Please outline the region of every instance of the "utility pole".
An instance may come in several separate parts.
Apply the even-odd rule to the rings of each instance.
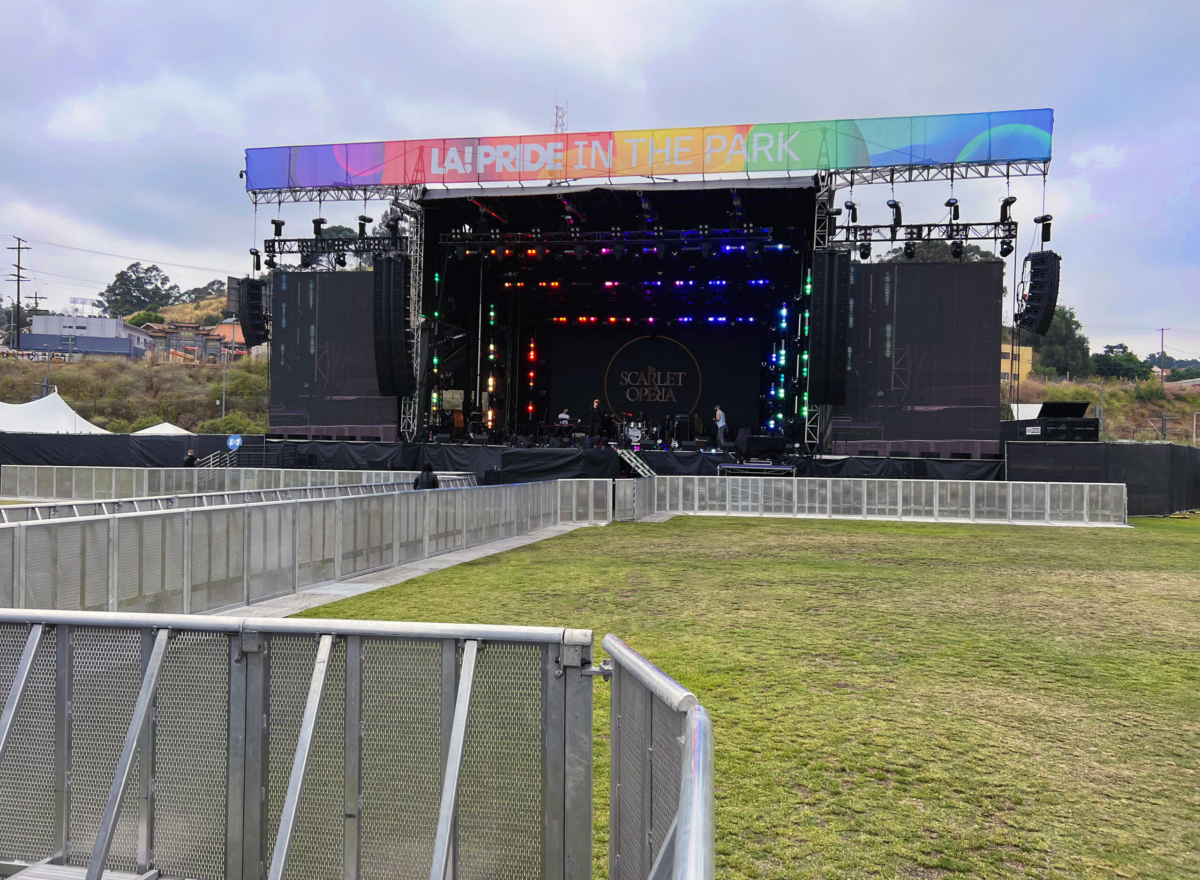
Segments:
[[[21,327],[20,321],[21,305],[21,282],[31,280],[22,276],[22,252],[31,250],[31,248],[25,245],[24,240],[14,236],[18,245],[6,248],[16,252],[16,261],[13,265],[16,269],[16,274],[9,276],[10,280],[16,280],[16,295],[14,328],[15,348],[20,351],[21,345],[20,331]]]
[[[1160,332],[1160,381],[1165,385],[1165,331],[1173,328],[1159,328]]]

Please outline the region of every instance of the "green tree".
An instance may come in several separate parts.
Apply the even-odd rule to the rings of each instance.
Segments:
[[[893,248],[882,257],[883,262],[916,262],[923,263],[946,262],[960,262],[951,255],[951,242],[940,240],[926,240],[917,243],[915,256],[910,260],[904,256],[903,247]],[[965,243],[962,262],[1002,261],[997,255],[975,244]]]
[[[1083,328],[1073,309],[1060,305],[1055,308],[1055,316],[1046,335],[1022,334],[1022,342],[1028,340],[1037,354],[1040,366],[1054,370],[1054,375],[1084,378],[1092,374],[1092,362],[1089,339],[1082,333]]]
[[[129,318],[127,322],[133,326],[137,327],[141,327],[148,323],[164,323],[166,319],[162,314],[152,311],[141,311]]]
[[[1092,355],[1093,370],[1096,375],[1108,378],[1120,378],[1138,381],[1148,378],[1151,374],[1150,365],[1140,360],[1124,343],[1113,345],[1105,345],[1103,353]]]
[[[126,315],[172,305],[179,301],[180,290],[156,264],[146,267],[136,262],[116,274],[115,279],[100,295],[107,311],[114,316]]]
[[[194,430],[197,434],[266,434],[266,425],[256,422],[248,416],[240,412],[234,412],[226,415],[223,419],[219,418],[200,423]]]
[[[180,294],[179,302],[191,303],[217,296],[225,297],[226,293],[226,283],[219,279],[214,279],[203,286],[190,289]]]

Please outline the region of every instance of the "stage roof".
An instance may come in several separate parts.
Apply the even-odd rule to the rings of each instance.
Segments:
[[[1044,162],[1051,158],[1053,110],[1037,109],[963,114],[659,129],[252,148],[245,151],[247,192],[427,185],[486,184],[517,187],[523,184],[627,178],[678,178],[686,176],[810,172],[820,169],[838,170]]]

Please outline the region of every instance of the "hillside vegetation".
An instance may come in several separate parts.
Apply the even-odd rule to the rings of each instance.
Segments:
[[[222,374],[221,365],[159,364],[123,360],[86,360],[79,363],[50,365],[50,384],[58,387],[59,394],[82,416],[100,427],[120,433],[167,421],[189,430],[218,433],[266,433],[269,394],[269,362],[244,359],[230,364],[226,378],[226,410],[230,417],[227,425],[213,424],[220,419]],[[0,361],[0,401],[19,404],[39,396],[47,365],[15,360]]]
[[[192,302],[185,302],[160,308],[156,310],[168,321],[183,323],[203,323],[204,318],[215,318],[219,321],[224,313],[226,300],[223,294]]]
[[[1104,414],[1102,440],[1160,441],[1161,415],[1168,415],[1167,439],[1173,442],[1192,444],[1193,414],[1200,411],[1200,387],[1164,385],[1156,378],[1138,382],[1092,377],[1084,381],[1025,379],[1020,382],[1020,403],[1034,403],[1048,401],[1087,401],[1094,404],[1088,411],[1088,417],[1096,417],[1103,393]],[[1006,388],[1002,398],[1008,400]]]

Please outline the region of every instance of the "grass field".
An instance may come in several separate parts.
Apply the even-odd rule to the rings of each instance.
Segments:
[[[678,517],[664,524],[622,524],[583,530],[315,610],[307,616],[560,625],[617,633],[696,693],[712,714],[716,736],[718,875],[722,877],[1200,877],[1200,520],[1137,520],[1134,529],[1116,530],[734,518]],[[608,687],[596,684],[596,877],[607,876]]]

